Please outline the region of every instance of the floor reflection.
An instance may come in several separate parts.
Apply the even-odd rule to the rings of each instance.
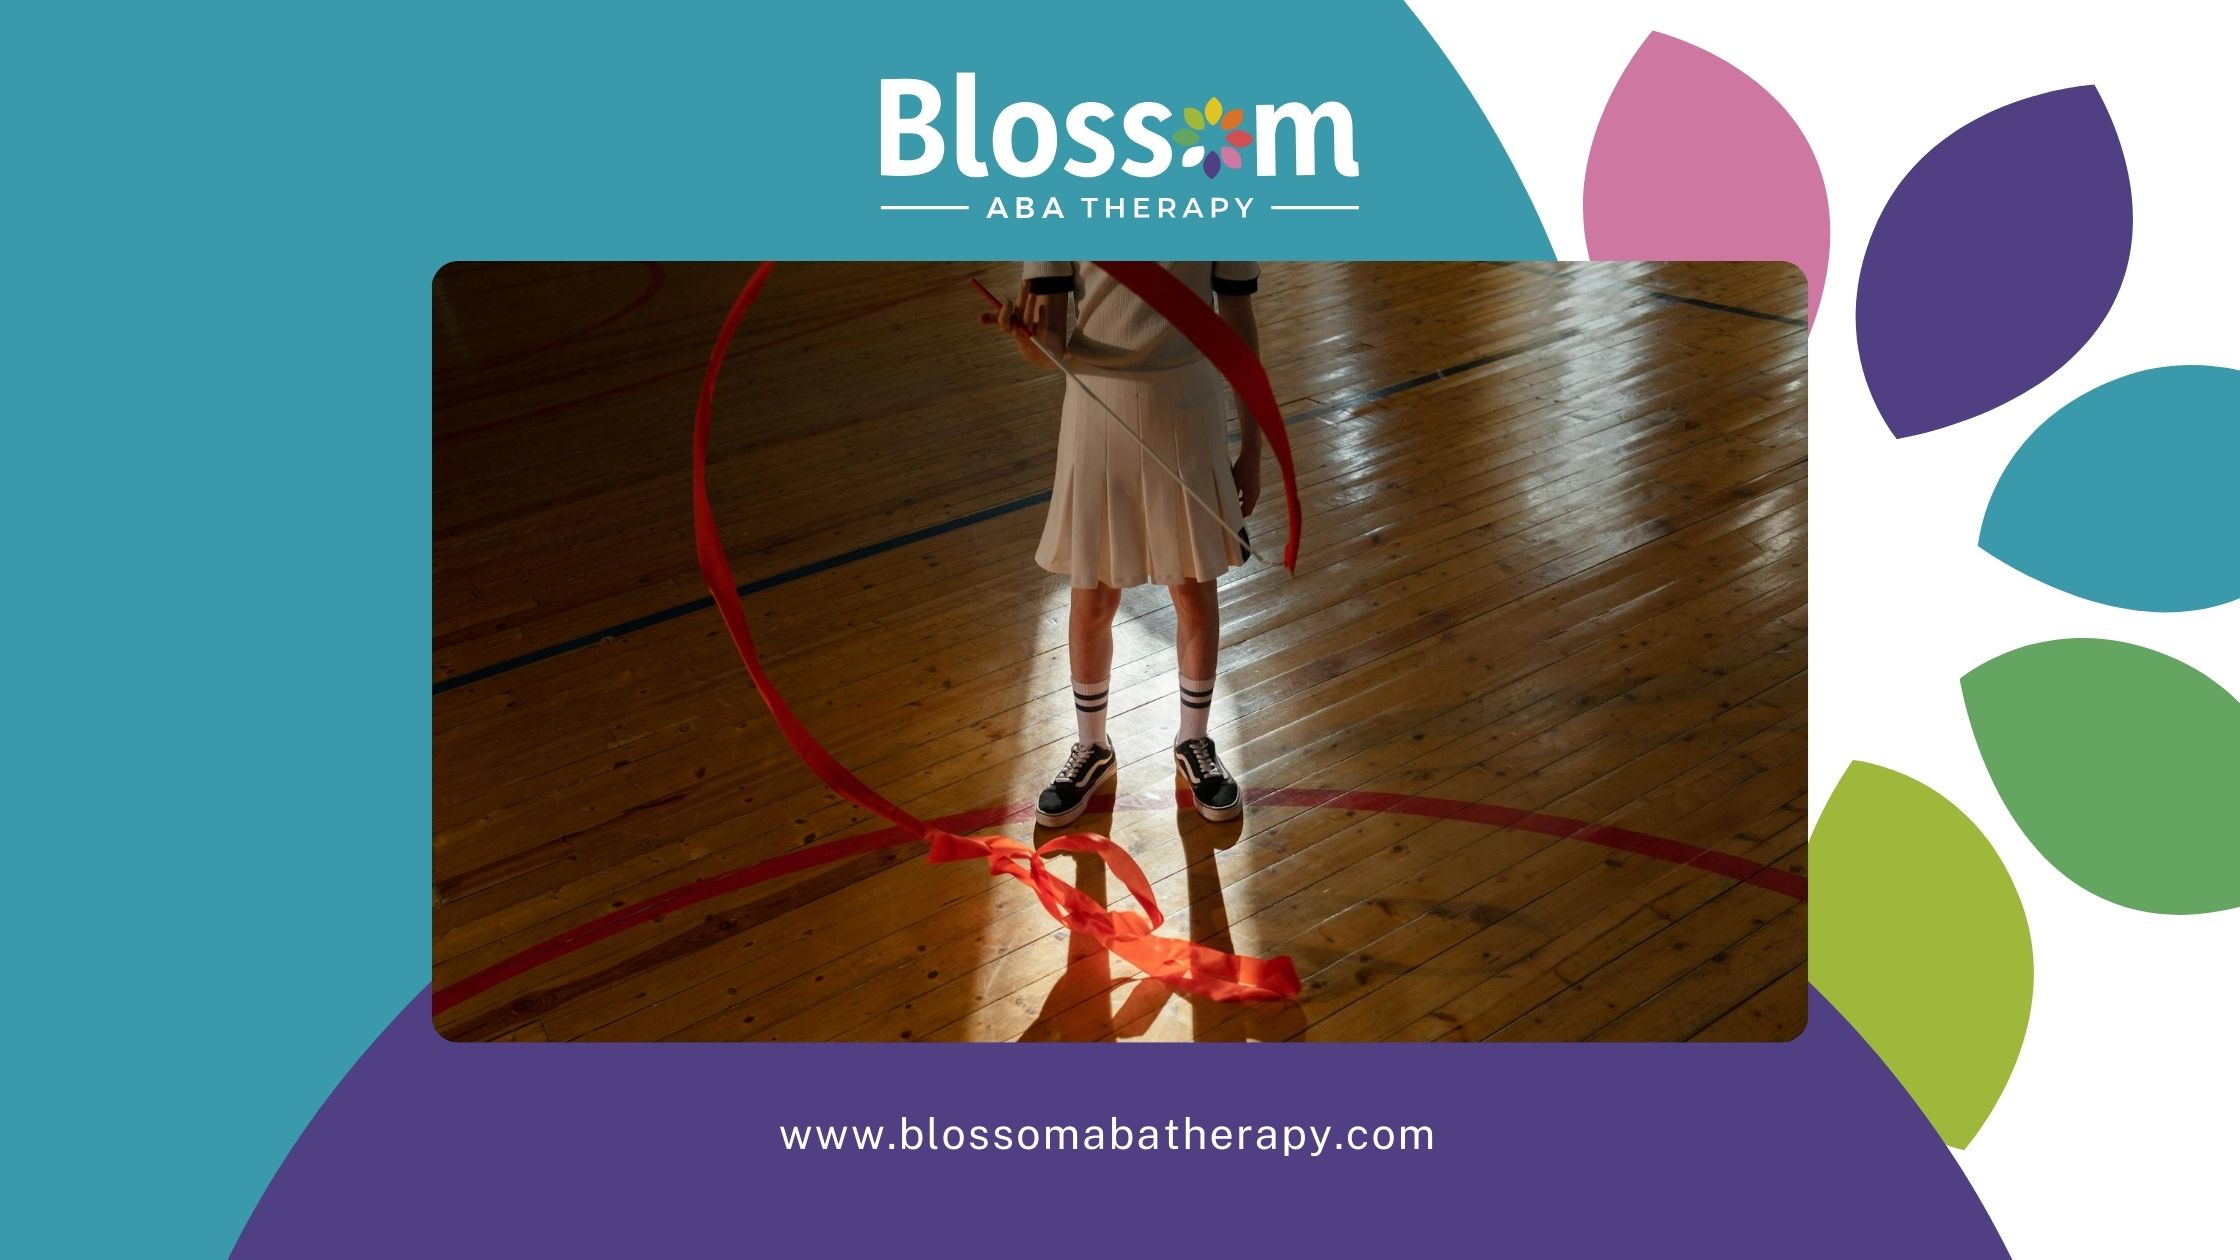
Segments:
[[[1115,981],[1113,956],[1095,941],[1075,934],[1068,942],[1068,966],[1048,992],[1036,1021],[1021,1035],[1020,1041],[1088,1041],[1133,1039],[1152,1031],[1171,1001],[1188,1005],[1190,1039],[1201,1041],[1278,1041],[1296,1038],[1306,1031],[1305,1015],[1296,1002],[1225,1003],[1179,992],[1162,982],[1145,978]],[[1220,951],[1236,952],[1216,856],[1235,845],[1243,833],[1243,820],[1210,824],[1197,815],[1186,793],[1177,789],[1176,826],[1185,856],[1186,907],[1168,907],[1168,930]],[[1091,857],[1076,856],[1072,882],[1084,893],[1109,906],[1109,880],[1104,863]],[[1109,827],[1111,800],[1103,797],[1076,829],[1101,831]]]

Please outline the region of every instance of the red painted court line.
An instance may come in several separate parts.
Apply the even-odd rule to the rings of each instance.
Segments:
[[[1732,855],[1632,830],[1512,809],[1504,806],[1370,792],[1336,792],[1320,789],[1276,789],[1248,794],[1254,803],[1265,805],[1296,805],[1456,819],[1580,841],[1709,871],[1801,900],[1807,895],[1804,877]]]
[[[437,442],[451,441],[523,421],[559,413],[594,402],[630,393],[648,386],[679,378],[698,375],[705,370],[701,365],[691,365],[684,368],[666,371],[591,393],[478,424],[436,433],[433,438]]]
[[[473,364],[472,371],[483,372],[541,354],[585,337],[631,314],[650,301],[660,292],[666,281],[666,270],[659,262],[640,263],[648,271],[645,287],[625,305],[592,323],[540,344],[505,353]]]
[[[1705,870],[1803,901],[1806,895],[1806,877],[1732,855],[1636,831],[1489,804],[1390,793],[1303,788],[1247,789],[1247,804],[1268,807],[1320,808],[1450,819],[1531,832],[1632,853],[1677,865]],[[740,889],[853,856],[914,842],[912,835],[891,827],[804,848],[685,885],[601,916],[524,949],[433,993],[433,1009],[438,1014],[501,983],[658,917]],[[931,820],[942,830],[968,834],[1031,817],[1032,805],[987,808]],[[1171,794],[1137,794],[1114,799],[1109,812],[1191,808],[1187,793],[1179,789]]]

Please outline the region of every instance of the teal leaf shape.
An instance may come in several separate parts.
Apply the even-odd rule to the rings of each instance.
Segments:
[[[2100,639],[2066,639],[2027,646],[1988,661],[1966,675],[1961,684],[1978,749],[2011,817],[2040,853],[2069,879],[2093,894],[2131,909],[2171,915],[2210,912],[2240,907],[2240,701],[2183,661],[2132,644]]]
[[[1949,1146],[1966,1147],[1989,1116],[2011,1072],[2027,1028],[2033,983],[2031,939],[2020,899],[1996,851],[1967,816],[1936,792],[1907,776],[1869,763],[1853,762],[1835,787],[1810,838],[1809,978],[1878,1053]]]
[[[2026,575],[2081,598],[2139,611],[2190,611],[2240,599],[2240,525],[2234,522],[2231,481],[2240,464],[2240,371],[2216,366],[2168,366],[2139,372],[2105,383],[2069,403],[2041,425],[2012,457],[1989,501],[1978,540],[1983,549]]]

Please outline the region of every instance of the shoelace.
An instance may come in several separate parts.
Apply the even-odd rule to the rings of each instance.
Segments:
[[[1073,745],[1068,758],[1061,771],[1060,779],[1069,782],[1077,782],[1082,774],[1095,758],[1097,746],[1078,742]]]
[[[1191,758],[1200,779],[1208,779],[1226,777],[1221,771],[1213,752],[1211,741],[1203,738],[1186,741],[1182,746],[1183,751]]]

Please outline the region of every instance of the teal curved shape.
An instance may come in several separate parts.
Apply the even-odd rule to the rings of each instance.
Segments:
[[[2140,611],[2175,612],[2204,609],[2240,598],[2240,521],[2234,514],[2234,476],[2240,469],[2240,371],[2218,366],[2187,365],[2152,368],[2110,381],[2077,398],[2044,422],[2014,454],[1988,502],[1979,539],[1982,549],[2038,581],[2093,602]]]
[[[1344,101],[1355,118],[1360,176],[1044,179],[1066,196],[1287,190],[1363,206],[1357,214],[1270,214],[1254,245],[1268,258],[1549,257],[1547,234],[1483,112],[1405,5],[1296,5],[1268,23],[1226,14],[1115,24],[1111,12],[1060,6],[1021,20],[963,22],[932,6],[861,16],[832,7],[678,3],[652,23],[566,0],[523,12],[402,2],[370,24],[349,13],[304,10],[277,24],[250,13],[148,9],[121,40],[109,15],[57,6],[19,15],[23,98],[71,101],[29,140],[45,197],[26,199],[39,242],[10,274],[26,312],[10,414],[77,418],[16,433],[10,509],[47,539],[12,575],[26,606],[10,630],[26,744],[16,774],[12,930],[41,949],[15,999],[39,1035],[20,1039],[9,1187],[34,1254],[220,1254],[322,1099],[429,976],[429,481],[428,278],[454,258],[932,258],[1065,256],[1207,257],[1238,239],[1227,224],[1181,221],[988,224],[979,217],[881,214],[898,196],[876,176],[878,78],[980,73],[982,154],[995,110],[1012,101]]]

